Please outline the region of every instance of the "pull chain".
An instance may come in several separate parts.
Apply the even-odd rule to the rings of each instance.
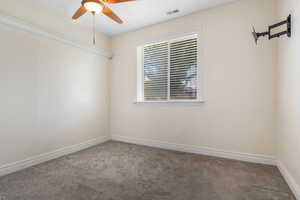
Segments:
[[[95,28],[95,12],[92,12],[93,16],[93,43],[95,46],[96,42],[96,34],[95,31],[96,33]]]

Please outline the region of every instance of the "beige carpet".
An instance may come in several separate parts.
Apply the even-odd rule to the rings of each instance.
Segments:
[[[276,167],[229,160],[205,156],[163,150],[116,142],[107,142],[107,143],[46,163],[0,178],[0,200],[7,200],[294,200],[292,193]]]

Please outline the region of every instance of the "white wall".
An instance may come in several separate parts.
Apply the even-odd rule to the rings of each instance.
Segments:
[[[277,45],[276,41],[261,40],[259,45],[255,46],[251,33],[251,25],[255,25],[258,30],[264,30],[267,24],[274,23],[276,18],[276,5],[273,0],[242,0],[231,4],[203,11],[167,22],[117,36],[112,38],[112,48],[115,55],[112,63],[111,98],[111,115],[110,122],[111,134],[132,138],[198,146],[214,148],[228,151],[267,155],[271,156],[275,155],[275,74]],[[202,104],[134,104],[136,96],[136,47],[147,42],[155,41],[189,32],[198,32],[200,36],[200,46],[201,67],[203,72],[204,98],[206,102]]]
[[[278,0],[279,19],[285,19],[288,14],[292,14],[292,37],[288,39],[284,37],[280,39],[278,55],[278,107],[278,159],[287,169],[298,185],[298,194],[300,199],[300,92],[299,88],[300,84],[300,61],[299,57],[300,53],[300,4],[299,0]]]
[[[109,105],[108,80],[108,59],[56,41],[11,27],[0,23],[0,133],[0,168],[4,165],[56,150],[68,146],[84,142],[88,140],[108,135],[108,109]],[[11,15],[54,33],[63,33],[63,37],[88,45],[91,35],[84,29],[63,19],[44,8],[28,1],[11,0],[1,2],[0,13],[6,15]],[[110,38],[98,33],[98,37],[102,42],[97,46],[106,49],[110,49]]]

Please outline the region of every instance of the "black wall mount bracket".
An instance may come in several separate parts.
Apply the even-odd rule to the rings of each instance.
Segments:
[[[256,45],[257,43],[259,38],[262,37],[268,36],[269,40],[273,39],[274,38],[278,38],[284,35],[288,35],[286,36],[291,37],[291,15],[289,15],[286,20],[280,22],[269,26],[268,31],[259,33],[257,32],[256,31],[254,27],[253,26],[253,30],[252,34],[254,38]],[[284,31],[278,33],[272,34],[272,30],[278,27],[283,26],[283,25],[287,25],[287,29]]]

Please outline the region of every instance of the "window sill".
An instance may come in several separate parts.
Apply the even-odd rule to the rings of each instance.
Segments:
[[[165,104],[184,104],[182,103],[192,104],[205,103],[205,101],[203,100],[178,100],[174,101],[135,101],[134,104],[158,104],[156,103],[162,104],[160,103]]]

